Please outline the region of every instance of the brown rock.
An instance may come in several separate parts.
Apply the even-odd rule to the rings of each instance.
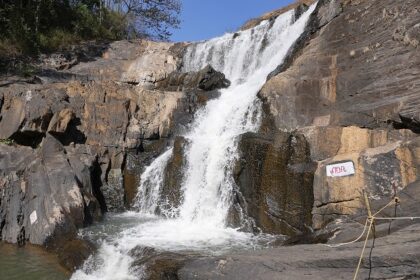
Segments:
[[[66,242],[63,245],[58,251],[58,256],[60,264],[69,271],[73,272],[82,265],[85,260],[93,253],[95,249],[93,245],[86,241],[78,239],[74,239]]]
[[[164,179],[161,191],[161,200],[165,203],[161,203],[163,209],[159,209],[164,211],[170,209],[167,207],[175,208],[179,206],[181,202],[181,189],[184,176],[184,168],[186,163],[185,152],[186,145],[188,145],[188,141],[183,137],[179,136],[175,138],[173,149],[173,155],[169,160],[165,169],[164,175]]]
[[[242,195],[246,202],[246,210],[249,216],[253,218],[256,224],[263,232],[293,235],[307,231],[311,224],[311,210],[313,203],[312,183],[314,167],[310,157],[308,144],[303,136],[286,133],[278,133],[271,138],[248,133],[242,136],[239,149],[241,154],[236,182]]]
[[[48,132],[59,133],[65,133],[70,122],[71,121],[75,118],[75,113],[70,109],[66,108],[57,113],[54,114],[50,122],[47,130]]]
[[[417,138],[415,140],[406,142],[396,142],[374,148],[367,148],[360,152],[352,151],[340,154],[334,157],[321,162],[315,174],[314,185],[314,195],[313,224],[316,229],[319,229],[335,218],[341,216],[356,216],[365,213],[366,208],[363,197],[363,191],[367,191],[372,200],[391,200],[394,193],[394,189],[399,192],[415,181],[419,181],[418,161],[416,152],[419,144]],[[325,171],[326,165],[342,161],[352,161],[355,166],[356,173],[352,176],[340,177],[327,177]]]
[[[268,81],[261,91],[260,95],[275,118],[276,126],[282,129],[291,129],[312,125],[320,125],[319,122],[322,118],[322,125],[348,126],[353,125],[372,128],[385,127],[389,122],[401,123],[414,129],[419,119],[419,95],[417,91],[416,78],[419,74],[420,54],[411,44],[403,44],[392,39],[392,32],[399,26],[406,26],[407,30],[412,29],[419,21],[419,14],[417,10],[417,0],[408,0],[402,5],[395,1],[362,1],[357,4],[344,2],[340,13],[317,32],[309,42],[295,56],[289,67]],[[322,18],[331,11],[333,1],[325,1],[324,6],[319,9],[317,17]],[[394,18],[382,17],[383,10],[394,10]],[[354,55],[348,55],[353,51]]]

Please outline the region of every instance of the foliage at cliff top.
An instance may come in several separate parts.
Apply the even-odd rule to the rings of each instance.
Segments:
[[[103,40],[108,41],[129,38],[146,38],[158,40],[167,40],[171,34],[169,28],[177,28],[179,24],[179,16],[181,5],[179,0],[0,0],[0,55],[14,55],[53,51],[64,48],[69,45],[74,44],[87,40]]]

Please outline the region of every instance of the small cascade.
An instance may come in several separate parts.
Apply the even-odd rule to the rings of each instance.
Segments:
[[[82,268],[73,275],[72,280],[87,279],[132,279],[136,271],[128,266],[132,259],[129,252],[138,246],[152,247],[158,250],[176,251],[191,250],[210,253],[220,252],[236,248],[254,248],[265,236],[240,231],[227,225],[227,216],[233,202],[234,184],[232,174],[233,163],[238,159],[237,146],[239,138],[242,133],[257,131],[260,124],[260,104],[256,96],[271,72],[282,63],[289,50],[305,29],[306,23],[316,6],[313,5],[295,21],[293,11],[286,12],[272,21],[264,21],[254,28],[240,32],[226,34],[221,37],[191,45],[185,54],[183,71],[197,71],[210,64],[217,70],[224,73],[231,82],[231,86],[220,91],[220,97],[209,102],[197,112],[189,133],[185,135],[189,143],[185,152],[186,162],[181,192],[182,200],[179,206],[173,212],[179,214],[174,218],[161,217],[154,215],[159,207],[160,195],[165,167],[172,154],[171,148],[159,157],[146,169],[141,177],[142,181],[135,204],[139,212],[126,214],[136,216],[139,221],[137,225],[123,230],[104,243],[97,254],[89,259]]]
[[[171,148],[154,160],[150,166],[148,166],[142,174],[140,180],[141,184],[137,193],[134,204],[134,208],[139,209],[140,214],[149,215],[155,215],[158,206],[160,191],[163,183],[164,177],[164,172],[166,164],[172,155],[173,149]]]

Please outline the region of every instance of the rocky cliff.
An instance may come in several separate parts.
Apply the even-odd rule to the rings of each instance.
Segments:
[[[336,218],[347,218],[364,213],[365,206],[362,197],[362,191],[367,191],[374,200],[390,200],[395,190],[402,190],[411,184],[419,185],[418,160],[418,139],[420,111],[420,95],[418,82],[420,58],[418,54],[419,30],[419,6],[417,1],[321,1],[322,5],[318,11],[318,19],[314,21],[314,32],[295,52],[277,74],[273,73],[259,95],[263,101],[267,115],[275,129],[302,134],[309,144],[311,157],[317,164],[313,182],[314,202],[312,209],[312,228],[319,229]],[[339,161],[352,161],[356,171],[353,176],[341,177],[327,177],[326,166]]]

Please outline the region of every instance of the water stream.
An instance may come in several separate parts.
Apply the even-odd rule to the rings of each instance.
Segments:
[[[141,177],[142,182],[135,204],[139,211],[110,216],[108,223],[85,230],[83,234],[93,236],[101,244],[98,253],[87,260],[83,268],[74,273],[71,279],[75,280],[92,279],[138,279],[139,269],[132,267],[133,260],[129,252],[138,246],[149,247],[165,251],[178,251],[189,250],[212,254],[237,249],[255,248],[267,243],[270,239],[268,235],[250,233],[228,226],[227,221],[228,211],[232,204],[233,191],[235,187],[232,176],[232,164],[238,157],[237,151],[238,137],[245,132],[256,131],[260,124],[260,106],[256,95],[265,82],[267,77],[283,60],[290,48],[303,32],[307,21],[315,6],[311,6],[298,20],[294,21],[294,10],[280,15],[275,21],[265,21],[251,29],[191,45],[185,54],[183,71],[197,71],[209,64],[219,71],[223,72],[231,82],[231,86],[220,91],[220,97],[209,102],[197,112],[190,130],[185,136],[189,143],[185,151],[186,163],[182,185],[182,200],[179,206],[173,206],[163,215],[155,215],[160,203],[159,199],[165,166],[172,153],[172,149],[168,150],[155,160],[145,171]],[[246,213],[242,214],[242,223],[248,223]]]

